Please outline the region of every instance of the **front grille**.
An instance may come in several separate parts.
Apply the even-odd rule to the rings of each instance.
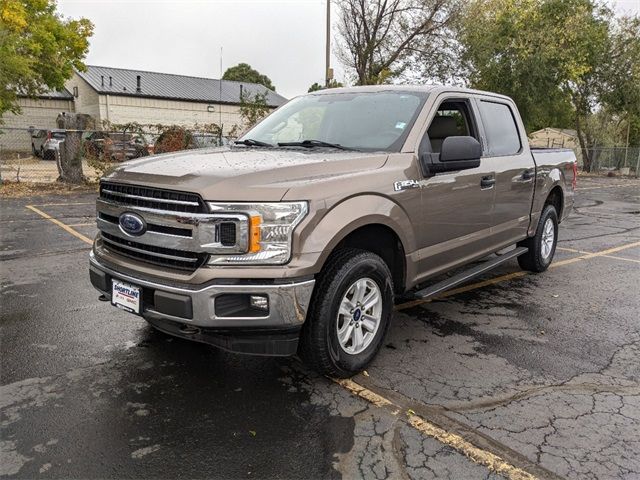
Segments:
[[[200,196],[195,194],[154,188],[108,182],[102,182],[100,185],[100,198],[103,200],[133,207],[141,207],[159,210],[189,213],[203,213],[207,211],[206,207]]]
[[[104,246],[108,249],[118,254],[131,258],[160,266],[173,268],[192,272],[201,266],[206,262],[208,255],[203,253],[189,252],[166,248],[143,244],[112,235],[105,232],[100,233]]]
[[[183,228],[176,227],[172,227],[156,224],[148,223],[146,227],[146,231],[156,232],[171,235],[185,237],[192,237],[192,230]],[[99,212],[98,215],[99,218],[115,225],[119,225],[119,218],[115,216],[107,214],[103,212]],[[234,240],[235,238],[235,230],[234,232]]]

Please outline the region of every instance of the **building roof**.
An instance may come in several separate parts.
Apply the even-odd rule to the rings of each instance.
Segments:
[[[532,132],[530,135],[532,135],[548,131],[553,131],[558,133],[561,134],[573,137],[577,137],[577,131],[572,129],[563,129],[551,127],[546,127],[548,128],[541,129],[537,131]]]
[[[45,99],[62,100],[73,100],[73,96],[65,87],[61,90],[48,90],[31,98]],[[18,94],[19,97],[28,98],[30,97],[24,94]]]
[[[286,98],[258,84],[179,75],[154,72],[88,65],[86,71],[77,73],[95,90],[100,94],[104,94],[201,102],[235,104],[240,103],[240,95],[241,87],[244,92],[252,96],[258,93],[266,93],[267,104],[272,107],[278,107],[287,102]],[[137,76],[140,76],[141,90],[137,91]]]

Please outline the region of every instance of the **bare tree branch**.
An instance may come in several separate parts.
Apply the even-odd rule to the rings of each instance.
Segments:
[[[429,77],[442,77],[444,73],[451,74],[450,70],[454,64],[452,54],[455,49],[450,46],[453,38],[452,27],[460,12],[461,0],[338,0],[340,11],[339,31],[341,35],[340,59],[354,72],[357,84],[373,84],[384,83],[393,78],[399,77],[409,70],[421,70]]]

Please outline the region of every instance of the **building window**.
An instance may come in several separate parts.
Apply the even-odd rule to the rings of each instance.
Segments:
[[[77,98],[79,95],[78,88],[79,87],[75,86],[73,88],[73,96]]]
[[[207,108],[207,112],[215,112],[215,108],[214,105],[208,105]]]

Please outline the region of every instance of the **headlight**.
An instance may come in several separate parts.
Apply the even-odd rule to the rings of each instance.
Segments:
[[[247,226],[247,253],[241,254],[210,255],[209,265],[270,264],[283,264],[289,261],[291,254],[293,231],[306,215],[308,211],[307,202],[278,202],[276,203],[246,203],[228,204],[208,203],[209,207],[213,213],[238,213],[247,215],[248,219]]]

